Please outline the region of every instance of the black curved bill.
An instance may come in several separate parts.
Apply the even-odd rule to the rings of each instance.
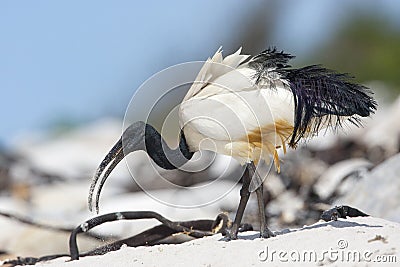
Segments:
[[[97,214],[99,211],[99,202],[100,194],[105,182],[110,174],[113,170],[124,157],[123,146],[122,138],[120,138],[103,160],[96,171],[91,184],[89,192],[88,201],[89,210],[92,211],[93,209],[93,197],[94,193],[95,193],[95,198],[94,202],[96,211]],[[96,187],[97,184],[99,184],[96,193],[95,192]]]

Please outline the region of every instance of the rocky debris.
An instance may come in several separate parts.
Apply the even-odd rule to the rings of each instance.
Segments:
[[[267,177],[265,183],[264,181],[263,185],[265,188],[264,192],[265,191],[269,193],[265,196],[269,198],[267,199],[274,199],[286,191],[286,188],[281,178],[275,173],[270,173]]]
[[[373,166],[371,162],[361,158],[351,158],[353,159],[344,160],[332,165],[319,177],[317,182],[314,184],[313,188],[314,192],[318,195],[321,200],[326,200],[330,198],[334,195],[340,184],[344,182],[343,180],[350,176],[354,176],[366,171]],[[346,193],[342,189],[341,194]]]
[[[365,217],[369,216],[369,215],[359,210],[349,206],[343,205],[341,206],[335,206],[334,208],[324,211],[321,216],[321,219],[325,221],[329,221],[333,220],[337,222],[338,218],[342,218],[346,219],[348,217]]]
[[[22,223],[12,219],[0,216],[1,235],[0,236],[0,249],[6,253],[11,255],[28,257],[39,257],[48,254],[67,253],[69,249],[68,244],[68,240],[70,233],[64,231],[60,231],[52,229],[40,228],[36,226]],[[83,236],[80,240],[80,243],[83,249],[88,249],[94,246],[102,244],[103,242],[97,239]],[[42,223],[54,226],[58,224],[51,220],[45,221],[43,218]],[[18,214],[15,209],[9,213],[11,214]],[[27,213],[25,213],[21,216],[29,218]],[[3,212],[3,207],[0,207]]]
[[[280,194],[277,198],[273,200],[268,203],[267,210],[268,214],[270,214],[270,218],[278,219],[279,222],[289,225],[295,225],[299,217],[298,214],[299,211],[304,209],[305,207],[304,199],[302,198],[292,190],[288,190]]]
[[[16,160],[5,151],[0,149],[0,193],[1,191],[5,191],[10,188],[11,182],[10,171],[10,167],[13,163]]]
[[[109,149],[120,136],[122,132],[122,125],[121,121],[113,119],[104,119],[95,123],[86,125],[57,136],[37,139],[25,138],[16,140],[15,145],[16,152],[24,157],[25,161],[32,167],[40,170],[45,173],[49,173],[70,179],[87,179],[87,177],[92,175],[98,164]]]
[[[385,218],[389,220],[400,222],[400,181],[399,177],[400,171],[400,154],[395,155],[376,167],[371,171],[363,174],[362,178],[357,181],[347,193],[334,201],[334,203],[353,205],[374,216]]]
[[[362,142],[367,145],[369,153],[371,154],[371,157],[376,157],[380,154],[382,154],[383,158],[387,158],[396,154],[399,153],[400,147],[400,96],[389,107],[383,106],[379,108],[380,111],[374,116],[376,116],[368,125],[368,126],[359,137]]]

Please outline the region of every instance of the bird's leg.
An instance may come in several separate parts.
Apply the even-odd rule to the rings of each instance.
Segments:
[[[237,239],[237,236],[239,228],[244,212],[246,206],[250,195],[249,187],[250,185],[251,177],[249,174],[248,164],[242,177],[242,187],[240,191],[240,201],[232,227],[228,230],[227,234],[227,238],[231,240],[236,239]]]
[[[258,205],[260,221],[260,236],[263,238],[267,238],[275,236],[268,228],[266,222],[265,206],[264,202],[263,189],[263,185],[261,182],[261,184],[256,190]],[[255,163],[250,163],[248,167],[249,171],[249,176],[255,178],[252,176],[256,175],[258,176],[257,178],[261,180],[254,164]]]
[[[260,221],[260,235],[263,239],[264,238],[274,237],[275,235],[272,231],[271,232],[267,226],[266,221],[266,219],[265,208],[263,196],[263,185],[259,185],[261,186],[256,190],[256,193],[258,202]]]

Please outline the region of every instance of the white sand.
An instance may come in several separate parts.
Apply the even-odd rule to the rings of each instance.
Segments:
[[[300,266],[319,266],[323,265],[336,266],[397,266],[400,262],[400,224],[373,217],[360,217],[356,218],[342,219],[335,222],[321,222],[295,230],[282,230],[276,237],[268,239],[260,239],[257,232],[248,232],[240,234],[239,240],[226,242],[221,235],[204,238],[177,245],[160,245],[148,247],[139,247],[135,248],[123,247],[117,251],[101,256],[84,257],[77,261],[65,262],[68,258],[62,258],[35,265],[48,267],[57,266],[188,266],[271,266],[293,264]],[[387,261],[396,261],[388,264]]]

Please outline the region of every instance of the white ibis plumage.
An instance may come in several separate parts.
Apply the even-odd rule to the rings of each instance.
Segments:
[[[232,239],[237,238],[237,233],[250,193],[250,182],[253,177],[260,179],[257,169],[258,164],[272,159],[278,172],[280,167],[277,149],[283,149],[286,153],[286,147],[295,148],[300,139],[314,136],[323,128],[337,128],[347,121],[359,126],[361,117],[367,117],[376,110],[377,105],[368,88],[353,82],[347,74],[341,74],[318,65],[313,65],[296,69],[287,64],[293,55],[274,49],[268,49],[253,57],[242,55],[240,49],[235,53],[223,58],[221,49],[205,62],[196,79],[180,105],[179,112],[181,130],[179,146],[175,149],[169,148],[162,137],[152,126],[141,121],[134,123],[127,128],[120,139],[102,161],[93,179],[89,195],[89,207],[92,211],[94,189],[99,184],[94,202],[97,212],[100,193],[107,178],[116,165],[129,153],[144,149],[156,164],[165,169],[177,169],[191,159],[193,153],[202,149],[231,156],[246,166],[242,178],[241,198],[234,222],[228,235]],[[255,188],[257,195],[261,226],[260,232],[262,237],[270,237],[274,234],[267,228],[263,198],[262,185]]]

